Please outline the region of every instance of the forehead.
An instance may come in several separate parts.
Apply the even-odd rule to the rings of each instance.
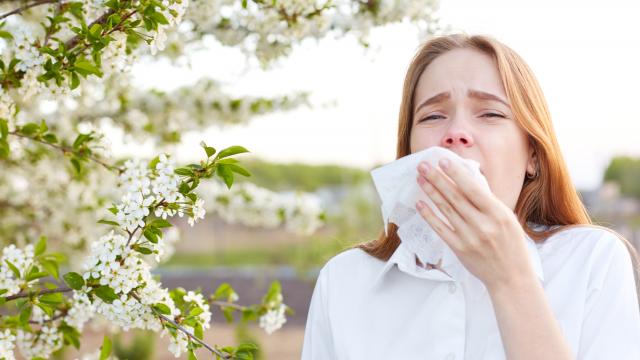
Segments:
[[[453,96],[466,95],[468,89],[475,89],[494,94],[506,99],[506,96],[495,61],[492,57],[477,50],[471,49],[454,49],[440,56],[425,68],[419,78],[414,95],[414,101],[415,105],[434,95],[447,91],[451,91]]]

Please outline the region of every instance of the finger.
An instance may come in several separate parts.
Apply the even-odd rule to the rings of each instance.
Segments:
[[[424,192],[425,192],[437,208],[445,217],[451,226],[447,225],[443,220],[443,224],[453,231],[456,237],[462,241],[462,239],[470,239],[469,234],[469,227],[467,223],[453,207],[444,197],[442,193],[431,184],[419,175],[418,180],[419,184]],[[431,212],[435,214],[435,210]],[[439,220],[441,219],[436,216]]]
[[[436,188],[438,192],[442,195],[448,204],[450,204],[457,213],[462,219],[469,220],[477,219],[481,215],[479,211],[461,191],[459,186],[443,172],[438,168],[433,168],[427,163],[426,163],[430,170],[425,171],[421,168],[419,168],[419,172],[421,172],[429,184]],[[444,210],[449,210],[444,208],[440,208]]]
[[[492,202],[490,197],[494,194],[488,189],[480,185],[468,172],[462,165],[448,159],[441,159],[439,163],[440,167],[444,173],[452,179],[458,186],[462,194],[469,199],[472,204],[483,213],[488,213],[493,210],[494,203]]]
[[[457,246],[459,242],[458,237],[455,231],[441,219],[435,213],[431,208],[431,207],[421,200],[416,203],[416,209],[427,222],[436,233],[451,247]],[[437,207],[437,205],[432,197],[431,201],[432,200]],[[446,219],[450,222],[452,220]],[[428,194],[431,197],[432,196]]]

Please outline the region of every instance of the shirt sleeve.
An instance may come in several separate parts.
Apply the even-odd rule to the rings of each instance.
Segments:
[[[318,276],[310,303],[305,329],[301,360],[319,360],[336,359],[333,342],[333,336],[331,332],[330,320],[328,316],[327,305],[328,289],[327,269],[325,265],[321,270]]]
[[[590,289],[587,294],[585,309],[578,352],[578,360],[622,359],[640,359],[640,311],[631,258],[630,254],[622,240],[613,234],[607,234],[615,238],[609,244],[600,261],[594,264],[593,272],[598,275],[592,278]]]

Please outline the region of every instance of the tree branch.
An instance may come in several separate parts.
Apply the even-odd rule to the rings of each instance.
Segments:
[[[64,154],[70,153],[74,153],[76,151],[70,147],[58,145],[47,142],[43,140],[21,134],[14,131],[12,131],[7,134],[12,135],[38,142],[42,144],[47,145],[61,151]],[[88,155],[87,158],[97,163],[105,168],[110,171],[117,171],[120,175],[124,170],[115,166],[108,164],[94,156]]]
[[[28,4],[4,14],[0,15],[0,20],[1,20],[15,14],[18,14],[30,8],[38,6],[45,4],[48,4],[57,2],[60,0],[38,0],[38,1]]]
[[[4,299],[7,301],[15,300],[15,299],[28,297],[31,295],[37,295],[35,296],[42,295],[52,293],[62,293],[71,291],[74,290],[68,287],[60,287],[62,288],[50,289],[46,289],[35,292],[21,292],[17,294],[9,296],[8,296]]]
[[[184,328],[173,320],[169,318],[162,314],[152,307],[150,307],[153,312],[162,320],[166,321],[170,323],[181,331],[185,333],[190,339],[194,340],[206,348],[210,351],[218,356],[222,357],[224,359],[230,359],[230,357],[215,349],[210,346],[204,342],[197,338]],[[140,302],[140,298],[135,293],[131,293],[133,297]]]

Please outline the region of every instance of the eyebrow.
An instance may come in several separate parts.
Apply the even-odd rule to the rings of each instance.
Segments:
[[[490,100],[499,102],[505,105],[510,109],[510,105],[504,100],[498,96],[482,91],[470,89],[468,91],[468,97],[483,100]],[[430,98],[423,102],[415,109],[414,114],[417,113],[420,108],[433,104],[445,101],[451,98],[451,92],[442,92]]]

